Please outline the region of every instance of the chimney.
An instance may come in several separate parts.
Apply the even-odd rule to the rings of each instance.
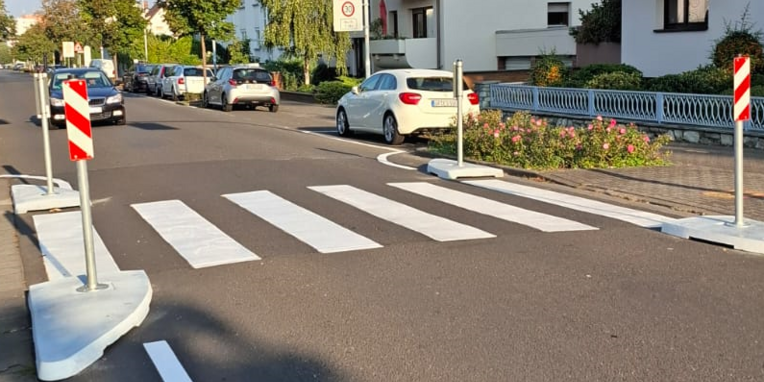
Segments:
[[[144,11],[147,10],[148,10],[149,6],[148,0],[144,0],[143,3],[143,7]]]

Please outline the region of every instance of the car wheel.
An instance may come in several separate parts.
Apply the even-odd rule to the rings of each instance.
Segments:
[[[59,124],[56,123],[50,119],[48,119],[48,130],[56,130],[61,128]]]
[[[203,93],[202,100],[202,107],[205,108],[209,108],[209,106],[208,95],[206,91]]]
[[[228,102],[227,95],[225,94],[223,94],[221,98],[221,107],[224,112],[231,112],[233,109],[233,105],[229,103]]]
[[[337,131],[340,136],[348,136],[352,134],[351,130],[350,130],[348,121],[346,113],[344,109],[340,109],[337,114],[336,119],[336,125]]]
[[[385,116],[383,125],[384,137],[386,142],[391,145],[399,145],[404,142],[405,136],[399,134],[397,127],[397,122],[394,116],[390,112]]]
[[[126,118],[124,115],[123,117],[115,122],[116,125],[121,125],[119,126],[126,125]]]
[[[278,112],[279,106],[280,105],[270,105],[269,107],[269,111],[273,113]]]
[[[171,89],[172,94],[171,95],[173,101],[178,101],[179,99],[178,95],[174,87],[174,85]]]
[[[157,90],[157,97],[158,97],[162,99],[164,99],[164,95],[162,89],[163,88],[158,87]]]

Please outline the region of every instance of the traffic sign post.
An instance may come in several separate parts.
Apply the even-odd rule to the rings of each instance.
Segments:
[[[86,84],[84,80],[70,80],[63,83],[63,92],[65,107],[65,113],[70,160],[75,161],[77,166],[77,174],[80,192],[80,200],[87,276],[87,284],[77,290],[87,292],[107,288],[106,285],[98,284],[97,280],[94,249],[92,218],[89,190],[89,181],[87,171],[87,161],[93,158],[93,149],[92,132]]]
[[[36,84],[38,98],[38,113],[41,123],[41,128],[43,133],[44,147],[44,159],[46,172],[47,188],[46,195],[50,196],[54,194],[52,171],[52,163],[50,149],[49,124],[50,110],[48,103],[49,98],[47,84],[47,73],[40,73],[35,75],[37,79]]]
[[[364,31],[364,54],[365,76],[367,79],[371,74],[370,44],[369,29],[369,0],[333,0],[333,24],[335,32],[347,32]]]
[[[735,149],[735,218],[734,225],[737,227],[745,227],[743,211],[744,204],[743,199],[744,184],[743,183],[743,139],[744,122],[750,119],[751,100],[750,91],[750,84],[751,80],[750,71],[750,57],[737,56],[734,60],[734,98],[733,117],[735,121],[734,141]]]
[[[463,105],[462,101],[463,93],[463,61],[460,59],[454,63],[454,97],[456,98],[457,106],[457,114],[456,118],[457,128],[457,163],[459,167],[463,167]]]

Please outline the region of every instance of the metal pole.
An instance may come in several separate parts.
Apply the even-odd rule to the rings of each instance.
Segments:
[[[735,191],[735,227],[744,227],[743,206],[743,192],[744,188],[743,179],[743,135],[744,121],[737,121],[736,124],[734,134],[735,156],[735,171],[734,175]]]
[[[50,149],[49,126],[50,109],[48,104],[49,100],[47,84],[47,73],[40,73],[37,83],[39,98],[39,103],[41,124],[41,128],[43,133],[44,147],[44,159],[46,172],[47,188],[46,195],[53,195],[54,193],[52,171],[52,165]]]
[[[80,190],[80,202],[84,243],[87,278],[87,285],[79,290],[82,291],[93,291],[104,287],[98,285],[97,278],[94,249],[93,230],[89,189],[89,183],[87,169],[87,160],[80,160],[76,162],[77,169],[78,183]]]
[[[212,53],[213,65],[213,69],[216,76],[217,74],[217,62],[216,57],[217,59],[216,48],[216,41],[214,38],[212,41]]]
[[[38,73],[34,73],[33,75],[34,81],[35,101],[36,111],[36,115],[38,119],[42,119],[41,108],[40,103],[41,103],[39,86],[40,74]]]
[[[369,0],[363,0],[364,36],[364,42],[365,64],[365,77],[368,78],[371,76],[371,69],[370,46],[370,38],[369,33],[370,23]]]
[[[147,63],[149,62],[148,55],[148,48],[147,35],[147,31],[148,30],[144,29],[144,53],[145,59]]]
[[[455,96],[457,104],[457,160],[459,168],[463,166],[463,104],[462,100],[463,92],[463,63],[461,59],[458,59],[454,64],[454,82]]]

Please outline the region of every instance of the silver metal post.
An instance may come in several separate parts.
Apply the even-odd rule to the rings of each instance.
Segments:
[[[743,200],[744,189],[743,176],[743,127],[744,121],[737,121],[735,127],[734,135],[735,155],[734,184],[735,182],[735,227],[744,227]]]
[[[78,183],[80,191],[80,202],[84,243],[87,278],[87,285],[77,290],[87,292],[105,288],[105,285],[99,285],[97,281],[96,267],[94,249],[93,230],[89,189],[89,183],[87,169],[87,160],[80,160],[76,162],[77,169]]]
[[[457,104],[457,160],[459,168],[463,166],[463,98],[463,63],[461,58],[454,63],[454,82],[455,96]]]
[[[369,33],[370,25],[369,0],[363,0],[364,36],[365,70],[365,77],[368,78],[371,76],[371,69],[370,46],[370,38]]]
[[[147,63],[149,62],[148,55],[148,50],[147,33],[147,29],[144,29],[144,51],[145,59]]]
[[[34,79],[35,102],[36,110],[36,115],[38,119],[42,119],[41,112],[40,101],[39,83],[40,77],[40,73],[34,73],[33,77]]]
[[[50,115],[49,100],[47,84],[47,74],[42,72],[36,82],[37,92],[39,95],[39,103],[41,124],[41,128],[43,133],[44,147],[44,157],[47,185],[46,195],[53,195],[54,193],[52,171],[52,165],[50,149],[49,126],[49,119]]]

